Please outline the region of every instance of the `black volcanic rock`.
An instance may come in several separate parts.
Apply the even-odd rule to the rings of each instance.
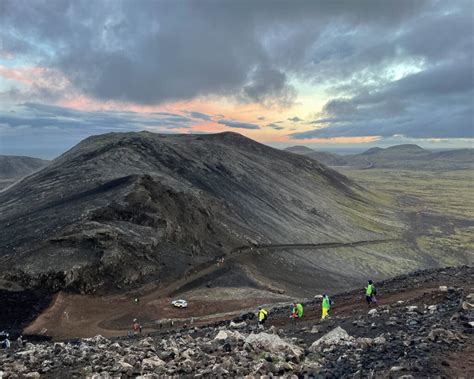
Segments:
[[[264,327],[257,326],[256,319],[246,320],[237,330],[233,321],[225,320],[191,328],[178,328],[165,332],[110,338],[100,336],[61,342],[34,342],[31,336],[25,336],[27,343],[20,345],[14,340],[10,349],[0,349],[0,371],[7,377],[121,377],[151,376],[166,377],[173,375],[204,377],[222,376],[233,377],[268,375],[335,378],[376,378],[472,377],[474,342],[472,330],[474,310],[463,308],[462,304],[473,299],[473,269],[467,266],[416,272],[378,284],[380,304],[369,311],[360,295],[360,290],[334,295],[329,319],[320,322],[319,301],[303,302],[305,309],[304,317],[294,322],[288,316],[291,304],[275,304],[269,310],[269,317]],[[441,283],[453,289],[445,292],[439,287]]]
[[[181,277],[191,267],[196,267],[238,247],[253,244],[282,244],[366,240],[381,237],[382,230],[372,216],[378,212],[365,197],[364,191],[344,176],[309,158],[273,149],[235,133],[225,133],[210,135],[164,135],[142,132],[138,133],[114,133],[88,138],[55,160],[50,165],[0,194],[0,257],[2,261],[0,276],[28,287],[43,287],[56,290],[66,288],[92,292],[99,287],[132,285],[149,280],[169,282]]]

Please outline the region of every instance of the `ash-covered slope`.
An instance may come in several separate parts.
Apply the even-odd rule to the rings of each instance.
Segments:
[[[0,194],[0,250],[2,265],[0,274],[10,280],[19,281],[26,287],[41,285],[52,289],[69,288],[91,291],[101,286],[125,286],[150,279],[164,283],[182,277],[184,273],[238,247],[253,244],[282,244],[366,240],[385,237],[386,227],[381,226],[381,218],[369,195],[345,177],[311,159],[271,148],[234,133],[207,135],[164,135],[143,132],[139,133],[114,133],[88,138],[41,170]]]

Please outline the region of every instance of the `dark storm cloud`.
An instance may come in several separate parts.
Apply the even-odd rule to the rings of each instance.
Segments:
[[[296,92],[288,82],[288,72],[305,71],[305,66],[319,58],[312,56],[322,43],[322,38],[339,24],[351,29],[368,24],[376,27],[395,28],[402,22],[426,7],[426,1],[401,1],[396,4],[376,1],[308,1],[270,3],[263,1],[222,2],[213,0],[176,2],[143,0],[138,1],[38,0],[3,0],[1,4],[3,49],[10,53],[32,58],[41,64],[59,69],[80,89],[100,99],[128,101],[145,104],[155,104],[168,101],[188,99],[201,95],[232,95],[244,101],[257,101],[271,105],[289,105],[293,100]]]
[[[257,102],[269,107],[284,107],[295,103],[299,82],[325,90],[330,97],[324,109],[312,123],[325,128],[293,134],[293,139],[311,136],[394,135],[399,134],[448,137],[472,135],[472,114],[473,26],[474,2],[467,0],[446,1],[312,0],[270,2],[249,0],[231,1],[205,0],[201,1],[117,0],[2,0],[0,4],[2,53],[57,71],[69,80],[73,89],[101,100],[115,100],[143,104],[157,104],[206,96],[228,96],[243,102]],[[14,88],[0,94],[0,98],[31,99],[56,99],[61,93],[35,83],[34,91],[24,92]],[[182,115],[170,116],[169,122],[186,123]],[[188,112],[189,118],[207,120],[203,114]]]
[[[240,122],[238,121],[232,120],[222,119],[218,121],[218,123],[232,128],[251,129],[260,129],[259,125],[251,123]]]
[[[472,62],[468,59],[460,59],[456,61],[449,61],[370,90],[364,90],[350,98],[340,98],[327,101],[319,118],[310,123],[323,126],[313,130],[291,134],[293,139],[326,138],[345,136],[377,136],[390,137],[396,135],[402,135],[413,138],[474,138],[473,114],[474,78],[472,74]]]

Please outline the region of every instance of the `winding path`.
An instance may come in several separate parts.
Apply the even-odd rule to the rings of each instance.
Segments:
[[[399,239],[383,239],[379,240],[366,240],[350,242],[337,242],[289,244],[266,244],[241,247],[234,249],[223,256],[224,260],[223,263],[212,262],[207,266],[194,272],[187,274],[183,278],[173,282],[166,286],[156,291],[153,291],[153,296],[167,297],[178,291],[183,287],[205,276],[221,269],[233,258],[237,256],[239,257],[245,254],[254,253],[258,251],[270,251],[286,249],[315,249],[313,250],[330,248],[353,247],[372,245],[376,244],[401,241]]]

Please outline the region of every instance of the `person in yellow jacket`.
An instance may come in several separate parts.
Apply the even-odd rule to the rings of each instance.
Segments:
[[[268,311],[264,309],[264,308],[260,306],[259,308],[258,317],[258,321],[260,325],[263,325],[268,317]]]
[[[322,310],[322,315],[321,320],[325,320],[328,316],[328,313],[330,308],[331,302],[329,297],[327,294],[323,294],[321,306]]]

